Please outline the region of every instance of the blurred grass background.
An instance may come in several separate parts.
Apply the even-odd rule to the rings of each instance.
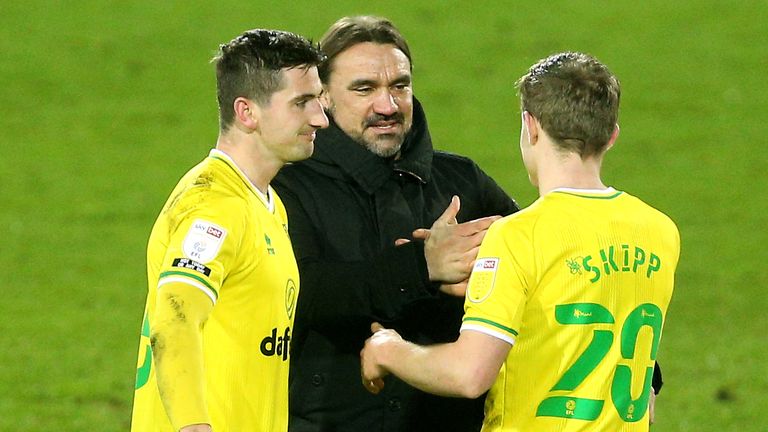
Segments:
[[[596,55],[618,75],[623,85],[620,140],[606,159],[606,183],[635,194],[673,217],[680,227],[683,247],[677,282],[660,353],[666,385],[658,401],[656,431],[765,431],[768,427],[761,412],[768,398],[767,276],[766,272],[768,160],[766,111],[768,96],[768,1],[670,1],[427,2],[284,2],[78,1],[32,1],[0,3],[0,225],[3,231],[0,264],[5,276],[0,316],[0,430],[125,431],[129,424],[140,324],[146,291],[145,244],[157,212],[181,174],[205,156],[217,137],[214,73],[209,61],[219,44],[252,27],[270,27],[294,31],[317,40],[334,20],[345,15],[369,13],[390,17],[410,41],[414,57],[415,93],[425,105],[436,147],[471,156],[524,206],[536,199],[518,157],[519,111],[513,83],[535,60],[560,50],[580,50]]]

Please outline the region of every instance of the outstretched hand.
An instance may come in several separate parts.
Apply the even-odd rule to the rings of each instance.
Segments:
[[[367,339],[363,348],[360,353],[361,363],[361,374],[363,386],[370,392],[377,395],[384,387],[384,383],[383,378],[389,373],[381,364],[380,356],[385,348],[384,345],[388,343],[402,341],[402,339],[396,331],[391,329],[386,329],[377,322],[371,323],[372,336]]]
[[[463,297],[465,296],[468,284],[468,278],[456,283],[444,283],[440,285],[439,290],[445,294],[457,297]],[[418,229],[413,232],[413,237],[416,239],[425,239],[429,233],[429,229]],[[410,242],[410,239],[395,239],[395,246],[399,246]]]
[[[433,224],[429,230],[419,229],[413,232],[414,238],[424,240],[425,244],[424,248],[430,280],[454,284],[460,283],[468,278],[481,243],[491,224],[502,217],[500,216],[490,216],[458,224],[456,217],[460,208],[460,201],[458,196],[453,196],[451,202],[444,212]]]

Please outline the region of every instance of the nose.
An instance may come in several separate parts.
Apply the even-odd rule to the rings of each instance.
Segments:
[[[325,128],[329,125],[329,121],[325,113],[322,102],[318,99],[314,101],[313,106],[312,113],[311,111],[309,122],[311,126],[320,129]]]
[[[399,108],[395,99],[395,98],[389,90],[390,89],[382,89],[376,96],[373,103],[373,109],[376,113],[386,115],[391,115],[397,112]]]

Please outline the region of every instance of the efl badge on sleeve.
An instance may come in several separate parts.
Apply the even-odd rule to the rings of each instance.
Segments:
[[[222,245],[227,233],[224,229],[210,222],[198,218],[191,226],[183,242],[183,250],[186,256],[195,260],[201,263],[207,263],[216,257]]]
[[[494,288],[495,278],[499,263],[499,258],[484,258],[476,260],[468,283],[467,298],[474,303],[479,303],[488,298]]]

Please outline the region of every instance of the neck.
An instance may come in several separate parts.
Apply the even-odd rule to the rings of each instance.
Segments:
[[[267,157],[258,150],[263,147],[255,143],[253,143],[236,133],[228,133],[220,134],[216,146],[217,149],[227,154],[234,162],[256,189],[265,194],[267,193],[269,184],[282,166],[282,162]]]
[[[580,155],[573,153],[563,154],[554,154],[544,160],[538,167],[538,185],[539,195],[542,196],[551,191],[558,188],[591,189],[606,189],[605,184],[601,181],[600,171],[602,156],[597,156],[589,157],[585,159],[581,159]]]

